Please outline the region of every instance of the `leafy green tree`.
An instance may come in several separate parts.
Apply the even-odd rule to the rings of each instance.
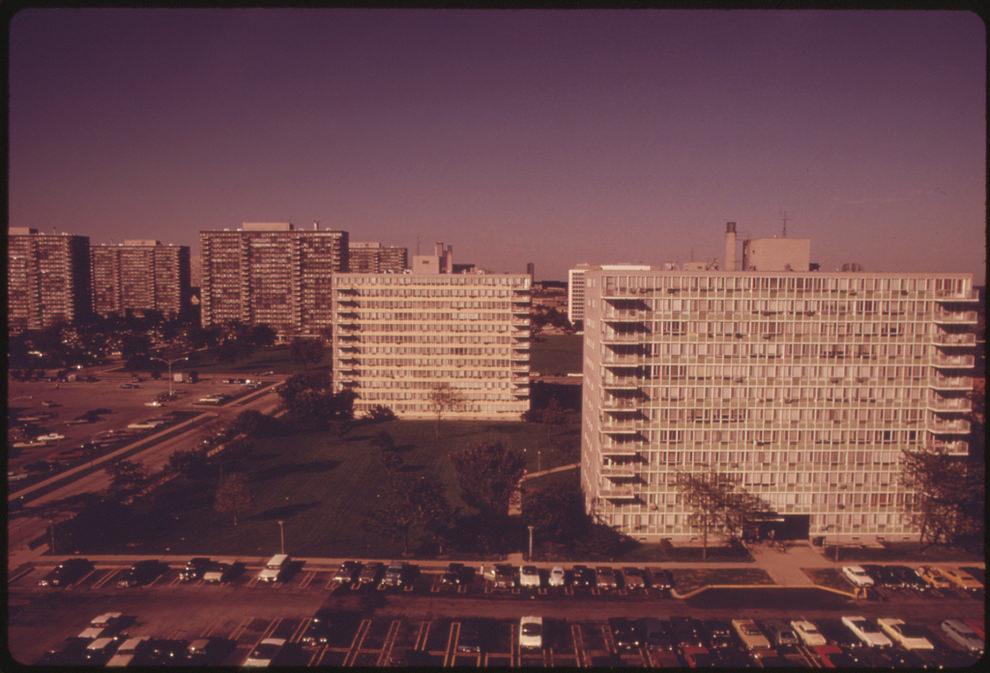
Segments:
[[[469,448],[453,453],[450,457],[458,476],[464,502],[477,510],[485,517],[494,520],[507,517],[509,499],[517,487],[524,472],[525,458],[521,452],[504,447],[501,443],[493,443]]]
[[[110,478],[108,493],[110,497],[117,501],[122,502],[140,492],[148,483],[150,475],[146,466],[142,462],[127,460],[119,460],[108,465],[104,470]]]
[[[403,546],[403,554],[408,554],[410,535],[414,529],[429,529],[441,526],[450,516],[450,507],[444,494],[443,486],[433,473],[422,476],[390,479],[376,498],[376,503],[367,523],[392,539],[402,540]]]
[[[724,532],[730,535],[741,529],[747,520],[759,513],[769,511],[761,500],[737,488],[735,481],[727,475],[712,471],[707,473],[680,473],[675,480],[675,487],[686,503],[693,511],[688,520],[695,527],[701,529],[703,537],[703,559],[707,558],[708,537],[710,532]]]
[[[326,344],[321,339],[317,339],[296,337],[290,343],[290,356],[292,360],[302,363],[305,367],[320,362],[324,356],[326,349]]]
[[[439,441],[440,425],[441,421],[444,414],[450,411],[458,409],[464,402],[463,394],[459,391],[451,387],[449,383],[437,383],[430,392],[428,396],[428,401],[436,416],[435,439]]]
[[[252,409],[248,409],[238,414],[227,428],[234,434],[243,434],[249,437],[261,438],[277,436],[283,434],[283,428],[279,419]]]
[[[951,545],[977,535],[983,527],[984,477],[982,468],[969,463],[964,459],[949,455],[942,449],[927,449],[919,451],[907,450],[902,451],[900,480],[903,486],[913,492],[913,497],[906,502],[906,510],[920,531],[919,550],[936,544]]]
[[[171,454],[168,461],[167,468],[170,472],[190,478],[201,478],[205,476],[211,462],[207,454],[209,450],[205,447],[176,451]]]
[[[368,410],[366,417],[370,422],[376,423],[396,420],[397,416],[392,409],[384,405],[375,405]]]
[[[214,507],[216,511],[222,514],[233,514],[233,524],[235,528],[238,524],[238,515],[252,505],[253,498],[249,483],[245,475],[241,473],[235,473],[224,476],[216,492]]]
[[[562,487],[558,484],[537,489],[529,490],[524,493],[522,505],[522,517],[527,525],[533,525],[540,533],[540,539],[550,540],[564,544],[569,544],[583,536],[587,530],[589,522],[584,510],[583,497],[578,487]]]

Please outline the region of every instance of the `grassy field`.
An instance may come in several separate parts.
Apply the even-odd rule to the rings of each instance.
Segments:
[[[401,450],[405,471],[413,475],[433,471],[447,487],[447,496],[452,505],[464,508],[449,454],[467,446],[496,441],[520,450],[526,448],[531,471],[536,470],[536,448],[546,448],[546,428],[538,424],[467,422],[444,422],[439,443],[434,440],[434,423],[399,420],[376,425],[361,426],[342,438],[330,433],[310,433],[255,441],[242,465],[252,482],[254,502],[235,528],[230,515],[220,515],[212,508],[218,474],[197,480],[177,479],[137,507],[135,518],[127,528],[123,547],[82,549],[83,554],[112,552],[262,555],[277,551],[279,543],[279,520],[284,520],[286,551],[299,556],[396,556],[402,545],[369,532],[364,521],[386,476],[370,441],[380,430],[389,432]],[[544,469],[554,452],[544,451]]]
[[[531,357],[530,368],[532,372],[538,372],[542,375],[565,375],[569,373],[580,373],[582,369],[582,335],[543,335],[534,338],[531,348]]]
[[[755,568],[725,568],[723,569],[673,569],[674,585],[679,593],[683,594],[703,586],[720,585],[770,585],[774,582],[764,570]]]
[[[191,354],[189,360],[175,363],[173,367],[174,371],[196,371],[201,374],[232,372],[243,373],[258,373],[266,371],[273,371],[277,374],[293,374],[321,368],[330,367],[332,359],[330,350],[328,347],[321,361],[306,367],[302,363],[291,360],[289,346],[272,346],[259,349],[246,358],[227,363],[219,362],[211,351],[196,351]]]

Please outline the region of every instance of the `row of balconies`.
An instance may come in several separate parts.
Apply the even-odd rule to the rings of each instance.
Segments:
[[[928,443],[928,447],[933,450],[939,451],[943,451],[949,455],[956,456],[966,456],[969,452],[969,444],[966,440],[943,441],[936,441],[934,440]]]
[[[953,324],[977,324],[977,311],[954,311],[936,310],[933,317],[936,323]]]
[[[937,390],[972,390],[973,386],[973,378],[965,376],[944,376],[940,374],[936,374],[929,377],[928,382],[930,387]]]
[[[947,420],[936,417],[929,417],[927,425],[927,429],[936,434],[969,434],[970,430],[970,424],[968,420],[963,419]]]
[[[972,403],[967,397],[945,397],[936,394],[929,398],[928,407],[931,410],[937,412],[968,412],[972,410]]]

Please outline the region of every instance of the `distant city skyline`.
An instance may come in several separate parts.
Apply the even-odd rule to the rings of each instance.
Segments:
[[[567,269],[581,262],[654,264],[721,257],[725,221],[737,221],[740,239],[779,236],[786,216],[788,236],[811,238],[811,258],[827,271],[855,261],[870,271],[974,273],[974,284],[985,284],[986,220],[986,36],[981,18],[967,12],[753,11],[483,11],[318,9],[28,9],[15,14],[10,27],[9,225],[89,236],[94,244],[139,238],[189,246],[199,256],[198,231],[240,227],[244,221],[282,221],[347,230],[352,241],[377,241],[428,254],[436,240],[453,245],[454,261],[519,274],[533,261],[536,279],[567,280]]]

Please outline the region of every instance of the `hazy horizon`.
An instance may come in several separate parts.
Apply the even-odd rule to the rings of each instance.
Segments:
[[[298,227],[347,229],[352,241],[375,241],[430,253],[435,240],[452,244],[455,262],[520,273],[533,261],[537,279],[566,280],[566,270],[579,263],[654,263],[721,258],[725,221],[737,221],[740,239],[779,236],[786,216],[788,237],[811,238],[811,257],[825,271],[853,261],[870,271],[969,272],[978,286],[985,283],[986,221],[986,52],[984,24],[975,13],[920,11],[811,11],[215,9],[26,9],[14,15],[10,28],[9,225],[88,235],[95,244],[150,238],[188,246],[199,256],[198,231],[240,227],[244,221],[291,221]]]

